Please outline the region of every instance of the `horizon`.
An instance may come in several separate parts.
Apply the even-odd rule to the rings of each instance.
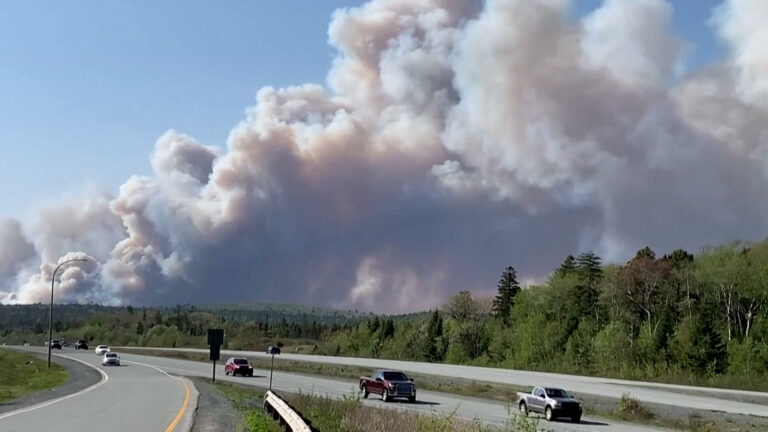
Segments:
[[[415,4],[398,0],[337,1],[304,7],[241,5],[215,8],[202,4],[129,5],[7,5],[0,21],[0,60],[7,66],[0,80],[0,142],[7,154],[0,163],[0,304],[47,301],[53,268],[65,259],[88,256],[89,262],[63,268],[55,302],[121,304],[231,303],[246,296],[260,303],[295,304],[336,309],[405,313],[438,307],[460,290],[491,297],[503,268],[512,265],[525,285],[541,284],[566,256],[594,250],[608,264],[625,262],[646,245],[662,255],[679,248],[695,252],[739,241],[760,242],[768,235],[768,171],[764,165],[768,149],[768,56],[759,42],[767,37],[768,8],[757,0],[689,2],[657,0],[548,0],[428,1]]]

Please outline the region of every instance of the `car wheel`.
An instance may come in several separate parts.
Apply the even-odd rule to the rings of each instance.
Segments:
[[[388,390],[385,388],[382,394],[382,400],[385,402],[389,402],[390,400],[389,393],[388,395]]]
[[[411,403],[415,403],[416,401],[416,397],[414,396],[412,396],[408,398],[408,402]]]
[[[545,419],[548,421],[552,421],[553,419],[553,413],[552,408],[548,406],[545,410]]]
[[[251,370],[249,373],[248,371],[248,376],[251,377],[253,376],[253,372]]]
[[[581,416],[580,415],[576,415],[576,416],[571,417],[571,421],[574,423],[580,423]]]
[[[528,416],[528,411],[527,404],[523,401],[521,401],[519,405],[519,410],[522,415],[527,416]]]
[[[361,396],[365,399],[367,399],[369,395],[369,392],[366,386],[365,385],[361,385],[360,388],[360,392]]]
[[[225,369],[225,376],[228,376],[229,375],[229,371]]]

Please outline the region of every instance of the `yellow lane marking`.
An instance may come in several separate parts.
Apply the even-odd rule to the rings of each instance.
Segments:
[[[183,418],[188,406],[190,398],[190,390],[186,380],[182,378],[177,378],[182,382],[185,388],[186,394],[185,399],[182,406],[180,410],[170,425],[166,428],[166,432],[173,432]]]

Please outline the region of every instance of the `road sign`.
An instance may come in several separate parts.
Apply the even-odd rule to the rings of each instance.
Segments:
[[[216,361],[220,359],[220,348],[224,341],[224,333],[223,329],[208,329],[208,343],[210,347],[210,352],[209,359],[213,362],[212,369],[212,381],[215,382],[215,375]]]
[[[208,329],[208,345],[215,346],[213,345],[219,346],[223,345],[224,339],[224,329]]]

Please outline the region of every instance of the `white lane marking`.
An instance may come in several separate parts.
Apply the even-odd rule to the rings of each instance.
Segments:
[[[78,362],[98,371],[101,376],[101,380],[98,382],[86,388],[74,393],[24,408],[6,413],[0,415],[0,420],[16,415],[32,411],[49,406],[62,401],[79,396],[92,390],[104,384],[109,380],[109,376],[101,369],[86,362],[69,356],[58,354],[54,354],[55,356],[69,359]]]

